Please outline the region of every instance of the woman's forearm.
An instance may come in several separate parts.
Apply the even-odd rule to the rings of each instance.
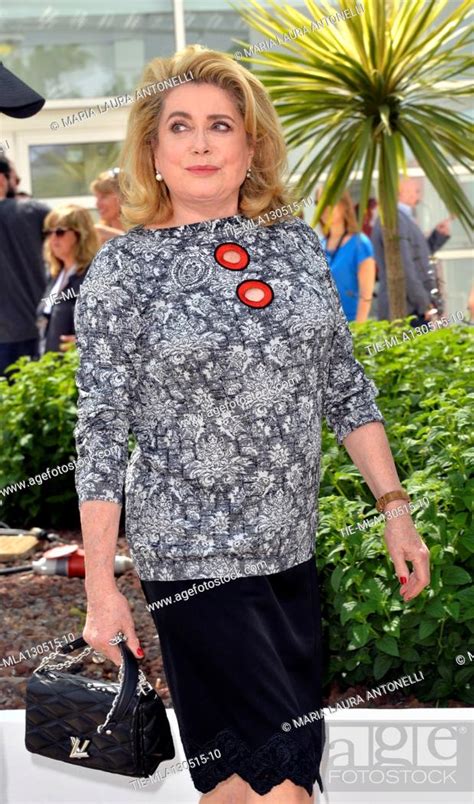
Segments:
[[[80,512],[85,559],[85,586],[88,599],[92,599],[96,596],[101,597],[109,591],[116,591],[114,565],[121,510],[122,506],[117,503],[98,500],[83,501]]]
[[[375,260],[372,258],[367,258],[360,263],[358,270],[358,289],[359,295],[356,318],[356,322],[363,322],[367,320],[369,314],[372,301],[376,273],[375,268]]]
[[[355,321],[357,323],[362,323],[367,321],[369,315],[372,302],[372,299],[367,300],[359,297],[356,314]]]
[[[343,443],[351,459],[360,472],[376,499],[386,493],[398,489],[401,485],[383,424],[379,422],[370,422],[354,430],[344,439]]]

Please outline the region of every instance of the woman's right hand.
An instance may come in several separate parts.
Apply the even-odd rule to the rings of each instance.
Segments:
[[[110,645],[109,641],[121,630],[127,638],[127,645],[135,656],[139,659],[143,658],[144,654],[139,644],[134,625],[129,604],[127,599],[117,588],[113,591],[88,595],[87,606],[87,617],[82,636],[87,643],[96,651],[102,654],[119,666],[122,662],[122,655],[119,647]]]

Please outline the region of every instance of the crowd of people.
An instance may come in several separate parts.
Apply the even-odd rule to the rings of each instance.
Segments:
[[[19,189],[21,181],[11,160],[0,154],[0,238],[2,245],[0,256],[0,376],[21,354],[37,358],[47,351],[65,352],[74,342],[74,305],[89,266],[100,247],[109,239],[125,232],[121,217],[119,167],[104,171],[90,185],[100,218],[96,224],[87,209],[71,204],[51,209],[44,203],[35,200]],[[357,219],[357,209],[347,189],[334,206],[325,208],[321,218],[322,244],[348,321],[365,322],[370,316],[383,320],[389,317],[386,264],[380,219],[377,215],[377,201],[371,197],[361,228]],[[407,314],[413,316],[412,323],[417,326],[435,318],[440,308],[439,282],[430,262],[431,257],[450,237],[450,219],[440,222],[428,237],[424,236],[415,219],[415,210],[422,197],[420,179],[406,178],[400,181],[398,208],[400,242],[406,285]],[[317,201],[322,191],[320,187],[315,195]]]
[[[2,154],[0,161],[0,374],[6,376],[6,369],[22,355],[38,358],[47,351],[65,352],[75,340],[74,325],[74,305],[87,271],[96,253],[106,240],[123,233],[124,228],[120,220],[120,195],[117,168],[103,172],[92,183],[90,188],[95,197],[100,219],[96,224],[89,211],[77,205],[69,204],[52,209],[45,203],[38,201],[19,191],[20,180],[12,162]]]
[[[387,273],[380,217],[374,214],[377,207],[377,200],[370,198],[361,232],[357,222],[357,211],[349,192],[345,191],[336,205],[331,209],[324,210],[321,221],[324,234],[323,243],[327,260],[334,278],[345,314],[349,321],[363,322],[367,320],[370,313],[379,320],[389,319],[389,310],[387,286]],[[412,316],[411,323],[415,327],[434,319],[440,313],[442,304],[439,277],[431,264],[430,257],[446,243],[451,233],[451,219],[443,220],[435,227],[429,236],[425,237],[415,219],[415,210],[422,197],[422,187],[420,179],[408,177],[400,180],[398,198],[398,228],[402,261],[405,278],[407,315]]]

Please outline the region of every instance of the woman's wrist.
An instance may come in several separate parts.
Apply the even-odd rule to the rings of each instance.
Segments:
[[[410,504],[402,500],[394,500],[386,504],[383,512],[386,522],[392,521],[399,518],[406,519],[408,516],[411,520],[411,515]]]
[[[386,492],[379,496],[377,494],[375,505],[376,509],[381,513],[385,513],[389,505],[395,502],[399,505],[404,501],[408,503],[410,502],[410,498],[406,491],[400,486],[394,488],[390,491]]]
[[[104,578],[91,579],[85,582],[85,589],[87,601],[90,603],[94,603],[94,601],[99,601],[104,602],[104,598],[111,594],[115,593],[119,591],[114,576],[110,577]]]

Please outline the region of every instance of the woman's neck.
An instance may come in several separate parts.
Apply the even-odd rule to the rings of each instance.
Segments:
[[[73,257],[67,257],[62,260],[63,264],[63,268],[67,271],[75,265],[75,258]]]
[[[119,216],[116,217],[106,222],[105,221],[101,221],[102,224],[109,227],[117,229],[123,230],[123,225],[121,220]]]

